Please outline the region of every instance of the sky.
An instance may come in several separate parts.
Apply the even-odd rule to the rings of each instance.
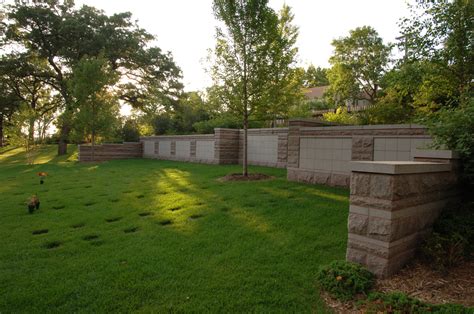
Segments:
[[[213,48],[215,43],[215,28],[217,24],[212,11],[212,0],[76,0],[77,5],[87,4],[103,10],[108,14],[130,11],[140,26],[157,37],[156,45],[165,51],[171,51],[175,62],[181,69],[183,73],[183,81],[186,91],[201,90],[211,85],[211,80],[206,70],[207,66],[205,60],[208,54],[208,50]],[[406,0],[269,0],[269,5],[277,11],[282,7],[284,3],[290,6],[295,16],[294,24],[299,27],[299,35],[297,45],[299,49],[298,64],[306,67],[310,64],[323,67],[329,67],[328,60],[332,53],[331,40],[348,35],[350,30],[360,26],[368,25],[374,27],[385,42],[394,42],[399,35],[397,23],[401,17],[408,16]]]

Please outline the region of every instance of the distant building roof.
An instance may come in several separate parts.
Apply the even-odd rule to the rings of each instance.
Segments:
[[[327,89],[328,89],[329,85],[327,86],[322,86],[307,88],[303,92],[305,96],[308,100],[317,99],[318,99],[322,98]]]

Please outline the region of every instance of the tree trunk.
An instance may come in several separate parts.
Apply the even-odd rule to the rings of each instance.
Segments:
[[[93,129],[92,131],[92,137],[91,152],[91,157],[92,161],[94,161],[94,157],[96,156],[94,156],[95,142],[95,133]]]
[[[3,124],[3,114],[0,114],[0,147],[3,147],[4,145],[4,141]]]
[[[243,176],[247,177],[248,175],[248,128],[248,115],[247,110],[244,114],[244,134],[243,153]]]
[[[66,124],[61,125],[60,134],[58,145],[58,156],[67,154],[67,141],[71,128]]]
[[[34,118],[30,118],[29,125],[28,136],[28,140],[32,143],[34,143],[34,139],[35,125],[36,122]]]

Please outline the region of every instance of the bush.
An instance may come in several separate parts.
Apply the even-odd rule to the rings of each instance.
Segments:
[[[364,307],[366,313],[439,313],[448,314],[461,313],[459,314],[468,313],[472,313],[472,308],[467,308],[458,304],[454,304],[432,305],[410,297],[403,293],[397,292],[385,294],[383,293],[376,292],[374,293],[370,293],[367,299],[358,303],[359,307]]]
[[[425,241],[420,249],[423,255],[433,266],[433,267],[439,270],[444,270],[459,264],[463,260],[466,243],[466,239],[458,233],[455,233],[447,235],[442,235],[434,231]]]
[[[474,186],[474,99],[471,99],[468,104],[453,108],[443,109],[426,122],[430,132],[434,137],[436,143],[439,147],[444,145],[450,149],[459,151],[463,165],[462,175],[471,186]]]
[[[367,293],[374,283],[374,275],[360,265],[354,263],[343,261],[334,261],[328,265],[320,268],[316,278],[322,288],[336,298],[345,301],[352,299],[356,295],[362,293]]]
[[[444,270],[460,263],[465,257],[469,257],[474,250],[474,207],[471,203],[461,208],[457,209],[446,209],[437,220],[433,226],[433,232],[424,242],[421,247],[421,253],[433,266],[439,270]]]
[[[323,117],[325,121],[343,124],[354,125],[360,124],[360,122],[357,115],[352,113],[348,112],[346,107],[338,107],[335,113],[331,112],[330,112],[323,114]]]

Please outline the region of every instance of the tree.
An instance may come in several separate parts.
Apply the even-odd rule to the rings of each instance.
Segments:
[[[363,26],[350,31],[349,37],[333,40],[334,54],[330,59],[332,67],[329,72],[330,90],[331,94],[341,96],[340,100],[355,99],[360,99],[361,92],[365,93],[372,104],[376,101],[379,90],[380,82],[388,64],[391,50],[391,45],[385,45],[374,28],[368,26]]]
[[[58,108],[58,99],[52,96],[52,89],[43,79],[40,75],[33,75],[32,72],[37,70],[37,74],[44,74],[46,70],[43,62],[34,55],[20,54],[15,54],[11,53],[4,56],[0,59],[0,74],[4,83],[8,88],[22,104],[28,107],[29,115],[28,139],[32,145],[35,139],[35,126],[37,121]]]
[[[0,78],[0,90],[2,91],[0,94],[0,147],[3,147],[5,144],[5,127],[7,124],[11,124],[11,118],[15,112],[19,109],[20,104],[20,100],[3,78]]]
[[[433,80],[427,79],[427,84],[433,92],[437,92],[439,87],[450,94],[447,105],[452,106],[468,103],[473,91],[474,63],[474,10],[474,2],[469,0],[456,0],[452,1],[417,1],[415,5],[411,7],[412,15],[401,21],[401,41],[398,45],[405,49],[405,58],[400,62],[407,63],[421,61],[430,62],[438,74],[440,86],[436,87]],[[452,90],[447,91],[447,86]],[[449,82],[448,86],[445,81]],[[427,91],[425,88],[425,96]]]
[[[294,94],[294,73],[288,69],[294,61],[296,51],[293,46],[296,39],[297,29],[291,25],[292,15],[288,7],[283,8],[281,18],[269,7],[267,0],[215,0],[213,6],[215,16],[226,28],[218,27],[216,37],[215,59],[211,71],[215,85],[214,91],[225,106],[233,113],[241,117],[244,131],[243,156],[243,175],[248,176],[247,143],[247,130],[249,126],[249,119],[252,115],[263,117],[271,116],[288,109],[281,108],[289,100],[285,97],[292,98]]]
[[[107,134],[115,123],[111,123],[118,115],[118,102],[108,90],[111,86],[115,84],[117,77],[113,71],[108,67],[107,60],[101,57],[95,58],[91,58],[83,57],[74,68],[70,84],[71,93],[76,101],[78,110],[74,122],[86,135],[90,134],[92,147],[91,151],[92,159],[94,161],[94,148],[97,136]]]
[[[276,34],[270,33],[275,37],[270,47],[269,74],[265,79],[265,85],[267,89],[266,99],[262,100],[269,104],[264,111],[256,112],[256,116],[261,120],[271,120],[274,127],[277,118],[284,118],[288,117],[290,108],[292,105],[300,103],[304,99],[303,90],[303,72],[300,68],[296,67],[296,58],[298,51],[296,44],[298,33],[298,28],[293,25],[294,14],[291,12],[291,8],[285,4],[279,12]]]
[[[321,86],[325,86],[329,85],[328,74],[328,69],[319,67],[316,68],[315,66],[311,64],[308,67],[305,71],[303,78],[303,81],[304,87],[308,88]]]
[[[146,110],[178,96],[182,87],[180,81],[180,70],[174,63],[169,53],[164,53],[157,47],[149,46],[154,37],[139,27],[131,18],[131,13],[122,13],[109,16],[94,8],[86,6],[76,10],[72,0],[40,0],[26,3],[19,1],[8,9],[8,21],[6,29],[6,39],[9,46],[13,49],[18,46],[28,54],[34,54],[44,61],[48,71],[38,71],[32,68],[31,75],[40,78],[59,93],[62,97],[60,124],[60,134],[58,154],[65,154],[67,149],[66,143],[73,126],[72,122],[76,102],[69,89],[72,70],[84,56],[94,57],[103,56],[107,61],[112,69],[119,77],[113,89],[116,97],[136,108]]]

